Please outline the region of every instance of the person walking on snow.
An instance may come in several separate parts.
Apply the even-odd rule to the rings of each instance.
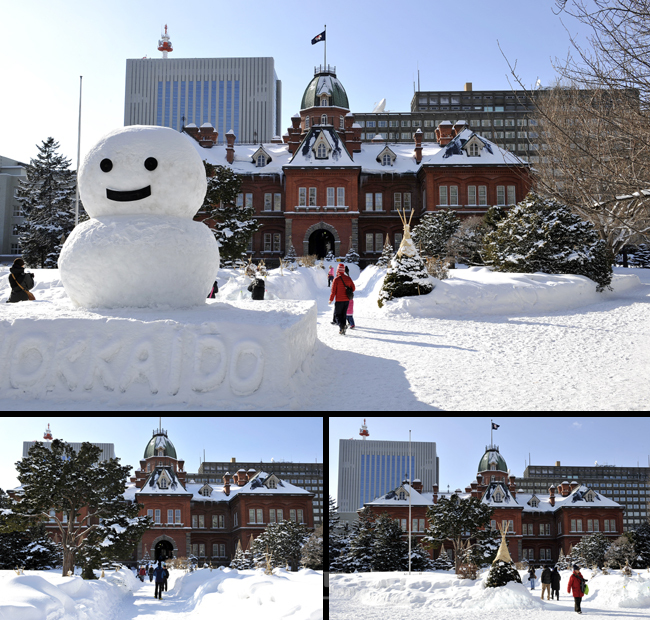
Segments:
[[[144,566],[141,566],[139,573],[140,578],[141,582],[144,582],[144,578],[146,574],[146,570]]]
[[[155,598],[162,599],[162,593],[164,585],[165,577],[165,570],[159,562],[157,567],[154,569],[155,587]]]
[[[355,289],[355,285],[349,276],[345,275],[344,271],[345,267],[343,263],[340,263],[337,268],[337,274],[332,284],[330,297],[328,304],[335,300],[335,317],[340,329],[340,334],[345,336],[346,328],[346,317],[347,309],[350,299],[347,294],[346,287],[350,288],[353,292]]]
[[[536,576],[535,574],[535,570],[534,565],[531,565],[531,566],[528,572],[529,574],[529,578],[531,586],[531,591],[534,590]]]
[[[328,287],[330,287],[333,279],[334,279],[334,268],[331,264],[327,275],[328,279]]]
[[[551,599],[555,594],[558,601],[559,601],[559,594],[561,578],[556,565],[555,565],[551,574]]]
[[[355,325],[353,315],[353,310],[354,300],[350,300],[349,303],[346,314],[347,318],[347,321],[350,326],[350,329],[354,329]]]
[[[541,598],[543,601],[543,597],[545,590],[547,594],[547,600],[550,600],[551,576],[551,570],[547,565],[543,570],[541,577],[542,589]]]
[[[573,566],[573,572],[568,583],[567,592],[572,594],[574,598],[574,608],[577,613],[581,614],[581,600],[584,595],[584,590],[586,581],[580,572],[580,568],[577,564]]]
[[[163,565],[164,573],[164,590],[166,593],[167,589],[167,582],[169,575],[169,571],[167,570],[166,563],[163,562],[162,567]]]

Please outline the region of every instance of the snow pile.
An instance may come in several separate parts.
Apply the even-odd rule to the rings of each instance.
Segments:
[[[599,574],[590,579],[588,583],[591,593],[585,598],[586,602],[606,607],[637,608],[650,608],[650,573],[639,573],[631,577],[623,575],[617,570],[614,574],[608,575]]]
[[[603,302],[640,285],[639,277],[633,274],[614,274],[612,282],[613,291],[596,292],[596,283],[586,277],[568,274],[523,274],[494,272],[485,267],[471,267],[467,269],[450,270],[450,278],[446,280],[436,280],[434,289],[429,295],[399,298],[386,303],[383,309],[376,311],[389,315],[407,314],[413,317],[442,317],[464,315],[508,315],[555,312]],[[364,270],[365,288],[358,284],[355,302],[362,297],[375,304],[386,271],[372,265]],[[372,310],[372,303],[368,303],[367,309]]]
[[[412,606],[420,610],[434,609],[443,607],[450,609],[478,609],[487,610],[504,609],[537,610],[544,606],[524,585],[512,582],[501,588],[484,588],[485,571],[476,581],[460,579],[452,572],[442,571],[435,571],[409,575],[401,573],[359,573],[351,575],[330,575],[330,588],[334,598],[354,599],[354,604],[378,606]]]
[[[281,569],[275,569],[272,575],[265,575],[263,569],[251,570],[240,570],[225,568],[214,571],[201,570],[181,576],[176,581],[173,588],[168,594],[181,599],[186,599],[185,612],[191,612],[193,618],[211,620],[215,619],[215,609],[219,610],[219,616],[250,618],[262,617],[266,620],[323,620],[322,588],[323,582],[322,572],[304,569],[294,573]]]
[[[0,620],[99,620],[110,618],[125,598],[140,585],[131,571],[124,568],[117,572],[107,573],[106,578],[95,581],[85,581],[80,576],[64,577],[57,571],[26,571],[26,575],[18,575],[13,571],[0,571]]]

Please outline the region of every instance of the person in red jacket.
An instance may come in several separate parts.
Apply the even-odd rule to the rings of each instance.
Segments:
[[[587,582],[581,574],[577,564],[573,566],[573,573],[570,578],[568,583],[567,592],[572,594],[574,596],[575,606],[575,611],[580,614],[582,613],[581,608],[581,599],[584,595],[582,588],[582,584]]]
[[[346,317],[348,305],[350,301],[346,293],[346,286],[351,288],[354,292],[355,285],[349,276],[345,275],[345,267],[343,263],[339,263],[337,269],[336,276],[332,284],[329,303],[335,300],[335,308],[334,313],[336,322],[340,325],[340,334],[345,335],[346,329]]]

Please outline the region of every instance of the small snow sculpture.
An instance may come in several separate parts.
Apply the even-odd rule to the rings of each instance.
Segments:
[[[90,219],[78,225],[66,240],[59,259],[60,278],[73,304],[83,307],[148,307],[158,305],[185,307],[204,303],[219,265],[218,244],[207,226],[191,219],[200,207],[206,192],[206,176],[201,158],[187,137],[169,128],[149,126],[130,126],[108,133],[88,153],[79,170],[79,191]]]

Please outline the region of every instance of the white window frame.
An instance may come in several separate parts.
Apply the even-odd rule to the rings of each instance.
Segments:
[[[507,188],[507,195],[508,205],[512,205],[516,204],[516,186],[512,185],[508,185]]]
[[[476,186],[472,185],[471,185],[467,187],[467,202],[468,206],[476,206],[477,204],[477,197]]]
[[[373,193],[369,192],[366,192],[366,203],[365,201],[366,207],[366,211],[373,211]]]
[[[401,192],[395,192],[394,195],[394,209],[397,210],[401,210],[402,206],[402,196]]]
[[[345,188],[343,187],[338,187],[337,190],[337,206],[345,206]]]
[[[281,211],[281,193],[274,193],[274,197],[273,208],[274,211]]]
[[[505,186],[501,185],[498,185],[496,189],[497,189],[497,205],[500,206],[505,206]]]
[[[448,190],[447,186],[439,186],[439,206],[448,206]]]
[[[309,206],[317,206],[317,188],[313,187],[309,187]]]
[[[335,188],[333,187],[327,187],[327,206],[335,206]]]
[[[299,187],[299,197],[298,206],[306,206],[307,204],[306,199],[307,201],[307,188],[305,187]]]
[[[326,159],[327,157],[327,148],[325,144],[321,142],[317,147],[316,156],[319,159]]]
[[[375,194],[375,211],[379,211],[383,210],[383,194],[379,192],[378,192],[376,193]]]
[[[487,206],[487,186],[483,185],[479,186],[478,187],[478,206]]]
[[[451,185],[449,189],[449,206],[458,206],[458,186],[454,185]]]

